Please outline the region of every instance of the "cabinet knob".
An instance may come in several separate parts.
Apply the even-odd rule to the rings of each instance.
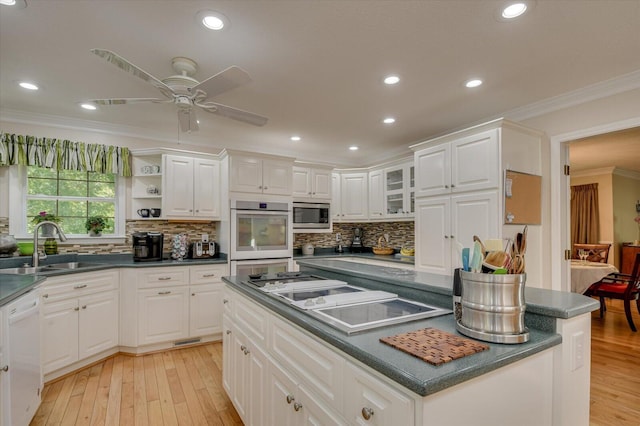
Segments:
[[[248,355],[250,352],[250,350],[246,348],[243,350],[244,354],[244,355]]]
[[[226,334],[228,335],[231,334],[231,330],[226,330]]]
[[[245,345],[241,345],[240,348],[243,352],[246,350],[246,346]]]
[[[294,409],[296,412],[300,411],[300,410],[303,406],[299,402],[295,402],[294,405]]]
[[[444,238],[447,239],[450,237],[446,235],[445,234]]]
[[[315,191],[314,193],[313,191],[312,195],[316,195]]]
[[[199,209],[196,209],[196,213],[200,212],[199,211]]]
[[[50,296],[47,294],[43,294],[43,296],[42,297],[46,299],[47,298]]]
[[[374,414],[374,410],[368,407],[363,407],[361,412],[362,416],[365,420],[369,420]]]
[[[453,239],[454,239],[454,235],[450,235],[450,238]]]
[[[197,294],[193,293],[190,295],[194,296]]]
[[[450,187],[447,185],[443,186],[447,189]]]
[[[87,305],[83,305],[82,308],[83,309],[87,309]]]
[[[452,183],[451,188],[455,188],[455,185],[453,184]]]
[[[258,186],[259,189],[263,189],[263,187],[262,186]]]
[[[312,195],[312,192],[308,192],[308,195]]]
[[[189,208],[189,212],[192,212],[194,210],[190,209]]]
[[[74,310],[75,311],[79,311],[79,307],[75,307]]]
[[[3,366],[5,367],[0,368],[0,372],[8,372],[9,368],[9,366],[7,365]]]
[[[223,299],[223,304],[228,304],[229,302],[229,300],[227,299]]]
[[[269,188],[265,186],[265,187],[262,188],[265,190],[267,190]]]
[[[295,397],[293,395],[289,394],[286,396],[286,400],[288,404],[291,404],[294,400],[295,402]]]

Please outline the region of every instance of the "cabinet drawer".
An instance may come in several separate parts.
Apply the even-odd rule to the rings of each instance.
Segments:
[[[41,294],[44,302],[48,303],[72,297],[76,297],[99,292],[118,289],[118,270],[112,270],[110,271],[102,271],[91,273],[87,273],[71,274],[47,279],[42,287]]]
[[[195,266],[190,267],[190,284],[199,284],[215,282],[221,282],[221,277],[228,274],[227,264],[217,264],[213,265],[209,265]]]
[[[267,333],[269,322],[269,313],[256,304],[242,297],[234,297],[233,302],[233,319],[238,328],[241,328],[250,340],[263,349],[267,347],[266,343]]]
[[[304,378],[305,382],[312,391],[320,396],[338,412],[342,411],[343,401],[343,375],[345,360],[338,354],[281,320],[274,317],[270,329],[270,353],[283,366],[300,378]]]
[[[414,400],[354,365],[347,363],[345,370],[345,405],[344,414],[350,424],[365,425],[414,425]]]
[[[152,268],[143,270],[138,272],[138,288],[145,288],[165,286],[185,285],[189,285],[189,271],[188,267],[161,267],[159,268]]]

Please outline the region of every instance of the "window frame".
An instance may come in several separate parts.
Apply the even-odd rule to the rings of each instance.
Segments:
[[[27,166],[19,165],[13,165],[9,167],[9,186],[10,200],[9,205],[10,229],[10,233],[19,239],[29,239],[33,237],[32,233],[27,232],[27,223],[26,208],[28,188],[27,177]],[[114,234],[106,235],[98,238],[94,237],[90,237],[86,234],[73,234],[65,233],[69,240],[78,243],[120,243],[124,242],[126,236],[125,197],[126,190],[125,185],[125,180],[122,176],[115,175],[115,187],[116,193],[114,198],[115,204],[115,213]],[[56,199],[59,197],[51,196],[45,198]],[[83,199],[91,199],[91,197],[79,197]],[[61,198],[68,199],[74,197],[63,197]]]

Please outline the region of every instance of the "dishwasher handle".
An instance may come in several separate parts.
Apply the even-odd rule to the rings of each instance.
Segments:
[[[40,303],[38,298],[35,298],[31,304],[25,308],[24,306],[20,309],[15,311],[10,314],[8,319],[10,325],[18,322],[38,312],[40,307],[39,305]]]

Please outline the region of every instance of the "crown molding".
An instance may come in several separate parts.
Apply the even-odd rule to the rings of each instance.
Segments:
[[[637,180],[640,180],[640,173],[632,170],[629,170],[616,167],[613,172],[614,175],[620,176]]]
[[[502,115],[516,121],[521,121],[573,106],[585,103],[628,91],[635,90],[640,88],[640,69],[633,72],[577,89],[573,91],[549,98],[507,111]]]

